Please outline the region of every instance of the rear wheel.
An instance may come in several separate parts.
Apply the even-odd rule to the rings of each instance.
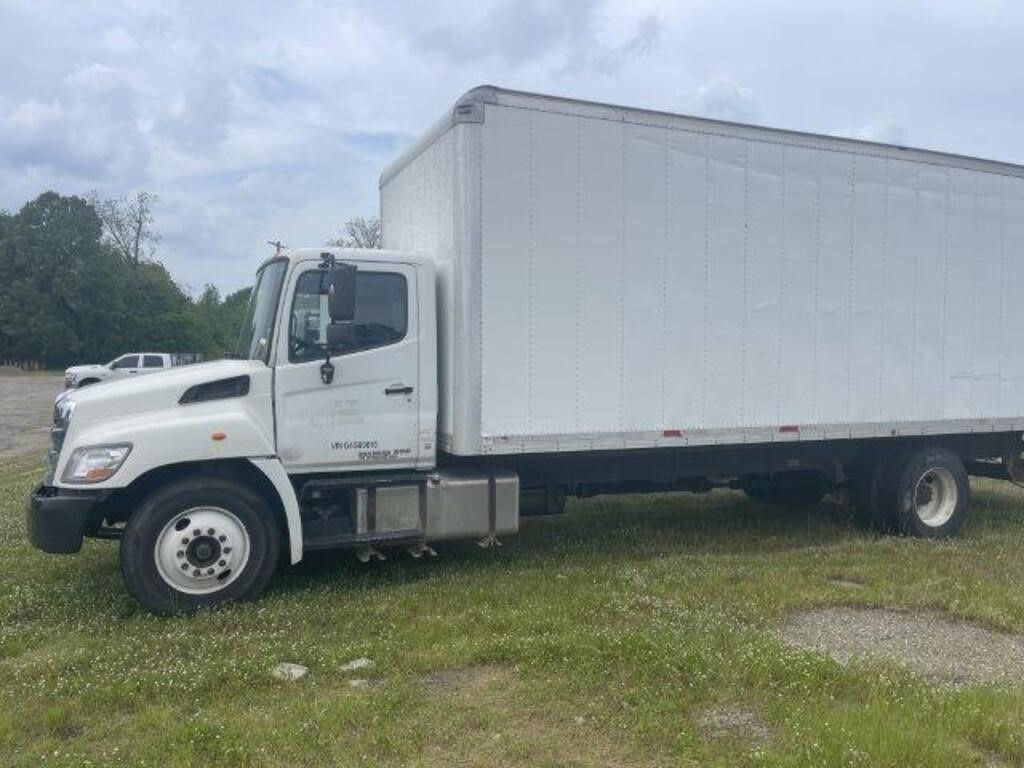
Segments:
[[[930,447],[911,453],[905,454],[902,461],[895,467],[887,492],[886,502],[891,505],[891,513],[897,522],[900,531],[906,534],[926,538],[944,538],[954,534],[965,524],[969,508],[969,479],[963,464],[959,457],[945,448]]]
[[[159,489],[146,499],[128,521],[120,552],[122,574],[128,589],[147,609],[161,614],[190,613],[202,608],[211,608],[227,602],[255,597],[267,584],[275,569],[279,548],[279,532],[271,510],[264,499],[233,479],[201,477],[179,481]]]

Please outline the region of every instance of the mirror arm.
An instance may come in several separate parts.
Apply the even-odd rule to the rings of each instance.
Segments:
[[[323,385],[329,385],[333,382],[335,371],[335,367],[331,361],[331,351],[329,339],[325,345],[325,361],[320,367],[320,374]]]
[[[331,362],[329,356],[320,367],[320,373],[323,384],[330,385],[333,381],[335,371],[335,367]]]

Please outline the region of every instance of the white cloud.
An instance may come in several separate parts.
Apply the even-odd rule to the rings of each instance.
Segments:
[[[841,129],[831,132],[836,136],[897,145],[907,145],[907,132],[905,127],[897,121],[886,119],[876,119],[859,126]]]
[[[745,123],[757,123],[759,111],[757,100],[752,90],[738,84],[728,77],[717,77],[700,86],[691,94],[680,102],[680,111],[697,116],[720,120]]]
[[[483,83],[818,132],[845,126],[844,135],[925,146],[1024,161],[1024,81],[1017,75],[1024,27],[1024,4],[1007,0],[978,0],[984,11],[944,0],[834,0],[738,0],[728,3],[680,0],[457,0],[422,5],[400,0],[330,0],[194,3],[187,0],[126,0],[81,4],[44,0],[5,0],[0,27],[0,186],[0,207],[13,210],[49,187],[68,193],[124,194],[142,188],[160,195],[156,223],[163,235],[160,256],[179,280],[197,288],[210,281],[230,290],[248,282],[270,239],[316,245],[337,232],[347,217],[376,212],[378,171],[468,88]]]

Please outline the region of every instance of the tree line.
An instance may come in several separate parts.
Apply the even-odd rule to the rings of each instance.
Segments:
[[[159,237],[152,229],[152,208],[157,198],[144,192],[132,198],[99,199],[95,194],[87,198],[45,192],[15,213],[0,212],[0,360],[36,361],[51,367],[90,362],[105,362],[125,352],[139,350],[201,353],[207,360],[222,357],[234,348],[249,296],[248,287],[224,297],[210,284],[195,298],[181,288],[155,256]]]

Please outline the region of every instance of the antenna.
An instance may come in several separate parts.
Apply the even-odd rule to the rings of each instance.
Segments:
[[[277,240],[278,241],[267,241],[267,243],[275,248],[275,256],[280,255],[281,251],[287,247],[281,241]]]

